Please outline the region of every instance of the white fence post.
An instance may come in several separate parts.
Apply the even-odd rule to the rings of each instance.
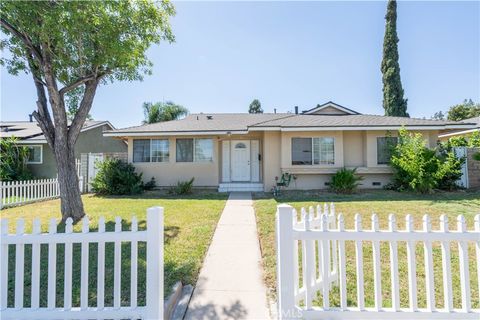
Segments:
[[[282,319],[286,320],[295,318],[295,308],[294,285],[293,274],[294,276],[294,263],[299,263],[294,260],[294,254],[293,221],[293,209],[290,205],[282,204],[277,207],[276,219],[277,225],[277,275],[278,313],[278,319]]]
[[[163,319],[163,290],[164,284],[163,263],[164,251],[163,253],[164,230],[164,218],[163,220],[164,211],[162,207],[152,207],[147,210],[147,282],[146,286],[147,294],[146,300],[147,308],[147,320]]]

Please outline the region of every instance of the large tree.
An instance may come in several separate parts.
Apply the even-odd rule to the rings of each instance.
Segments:
[[[383,57],[381,65],[381,69],[383,77],[383,108],[384,106],[386,116],[393,116],[408,117],[407,108],[407,99],[404,99],[404,91],[402,87],[399,62],[398,45],[399,40],[397,34],[396,28],[397,12],[396,13],[397,5],[395,0],[389,0],[387,6],[387,12],[385,17],[386,23],[383,47]]]
[[[143,104],[144,114],[145,120],[142,122],[145,124],[149,124],[159,122],[175,120],[187,115],[189,113],[188,109],[171,101],[165,102],[158,102],[156,103],[146,102]]]
[[[257,99],[255,99],[250,103],[248,112],[251,114],[262,113],[263,113],[263,109],[262,109],[260,101]]]
[[[470,99],[466,99],[461,103],[453,106],[448,110],[447,117],[448,120],[457,121],[475,117],[480,117],[480,103],[475,103]]]
[[[117,80],[124,81],[141,80],[145,74],[150,74],[152,64],[145,54],[150,46],[163,40],[170,41],[174,40],[169,23],[170,16],[174,15],[174,7],[167,1],[156,2],[150,1],[4,1],[0,2],[2,38],[1,47],[9,50],[11,55],[2,57],[1,62],[13,76],[24,70],[31,75],[38,98],[37,109],[33,114],[54,154],[57,165],[61,202],[62,220],[72,217],[75,222],[84,217],[84,210],[80,195],[75,167],[74,146],[84,122],[90,111],[98,86]],[[67,119],[67,105],[69,99],[78,99],[79,104],[70,124]]]

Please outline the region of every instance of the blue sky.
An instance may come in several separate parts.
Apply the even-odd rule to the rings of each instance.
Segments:
[[[382,84],[380,71],[386,2],[176,2],[177,14],[171,22],[177,43],[152,47],[148,54],[154,63],[153,75],[140,82],[110,84],[99,88],[92,111],[93,118],[100,120],[110,120],[117,128],[139,124],[143,118],[141,106],[144,101],[172,100],[187,107],[192,112],[245,112],[252,99],[258,98],[266,112],[273,112],[274,107],[280,112],[291,111],[296,104],[303,110],[330,100],[363,113],[382,114]],[[480,2],[398,2],[398,26],[401,75],[410,114],[414,117],[429,117],[435,112],[468,98],[480,101]],[[9,75],[1,69],[1,120],[26,120],[35,107],[35,90],[30,77],[24,75],[16,77]]]

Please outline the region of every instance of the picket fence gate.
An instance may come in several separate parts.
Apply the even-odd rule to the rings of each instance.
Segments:
[[[16,223],[16,234],[8,234],[8,219],[1,219],[0,250],[0,311],[2,320],[15,319],[163,319],[163,290],[164,286],[163,263],[163,207],[152,207],[147,210],[146,230],[138,231],[138,220],[134,216],[131,221],[131,230],[122,231],[122,221],[120,217],[115,218],[115,232],[105,232],[105,218],[99,218],[98,231],[90,232],[88,217],[82,219],[82,232],[73,232],[72,219],[67,219],[64,233],[57,233],[57,219],[50,220],[49,233],[41,233],[41,224],[38,218],[34,219],[31,235],[24,233],[24,219],[18,219]],[[138,242],[146,242],[146,306],[137,306],[138,268]],[[105,243],[114,243],[113,290],[113,305],[105,306]],[[80,302],[80,306],[72,306],[72,282],[73,244],[81,243]],[[89,246],[92,242],[98,244],[97,257],[97,277],[96,306],[89,305]],[[41,244],[48,244],[48,272],[48,288],[47,306],[40,306],[41,250]],[[64,288],[63,307],[56,304],[57,245],[64,245]],[[15,260],[13,304],[8,304],[8,282],[9,248],[15,246]],[[122,243],[131,243],[130,270],[122,270]],[[124,277],[130,278],[130,304],[121,303],[121,284]],[[32,258],[31,279],[25,278],[25,245],[31,245]],[[31,302],[28,307],[24,302],[24,281],[31,282]]]
[[[288,205],[278,205],[276,217],[278,319],[285,319],[480,319],[480,309],[471,309],[472,299],[480,299],[472,296],[470,286],[469,263],[476,264],[478,288],[480,294],[480,214],[475,216],[475,228],[472,232],[466,230],[465,218],[460,214],[457,218],[457,230],[449,230],[447,215],[440,216],[440,230],[432,230],[429,215],[423,216],[423,230],[418,231],[413,229],[413,219],[411,215],[406,215],[406,230],[397,230],[395,216],[389,215],[389,230],[379,230],[378,216],[374,214],[371,219],[372,228],[363,230],[360,214],[355,216],[355,230],[346,230],[342,213],[336,216],[334,204],[322,207],[317,205],[316,212],[311,206],[308,211],[302,208],[299,221],[295,209]],[[363,241],[372,242],[374,288],[369,290],[374,290],[374,307],[365,307]],[[347,303],[346,250],[345,241],[352,241],[355,247],[356,275],[356,306],[352,306]],[[387,308],[382,305],[382,284],[380,242],[388,242],[390,261],[389,267],[391,282],[392,307]],[[401,308],[400,303],[398,241],[406,242],[408,273],[408,308]],[[417,277],[415,247],[417,242],[423,243],[425,264],[426,308],[419,308],[417,302]],[[444,307],[440,309],[435,306],[434,262],[432,255],[432,242],[439,242],[441,246],[441,261]],[[453,308],[452,272],[460,272],[461,309]],[[450,247],[452,243],[457,243],[459,252],[459,270],[452,270]],[[331,287],[339,284],[339,296],[340,306],[330,306]],[[468,259],[468,242],[475,242],[476,262]],[[314,305],[315,301],[320,301],[318,305]]]

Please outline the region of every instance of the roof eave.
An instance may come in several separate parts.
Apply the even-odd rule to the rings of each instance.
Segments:
[[[164,136],[173,136],[180,135],[184,136],[207,135],[218,135],[241,134],[248,134],[248,130],[205,130],[201,131],[150,131],[152,132],[144,131],[131,132],[111,131],[107,131],[103,133],[104,136],[109,137],[127,137],[131,136],[133,137]]]

